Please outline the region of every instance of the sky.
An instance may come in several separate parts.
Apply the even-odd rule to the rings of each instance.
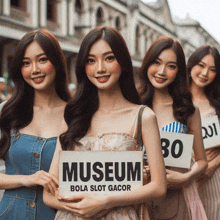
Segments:
[[[220,0],[168,0],[169,5],[170,7],[171,15],[174,16],[174,15],[180,18],[185,18],[189,13],[189,16],[193,19],[197,20],[204,29],[216,40],[220,43]],[[154,2],[157,0],[141,0],[144,2]]]

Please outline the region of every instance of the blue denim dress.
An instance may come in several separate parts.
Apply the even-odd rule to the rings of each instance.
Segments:
[[[48,171],[52,160],[56,145],[57,137],[48,138],[44,138],[25,134],[12,134],[11,141],[11,145],[6,155],[5,165],[6,169],[6,174],[13,175],[30,175],[40,170]],[[33,186],[31,187],[22,187],[14,189],[5,190],[4,195],[0,203],[0,220],[4,219],[5,220],[54,220],[55,214],[55,210],[51,208],[46,206],[43,202],[43,186]]]

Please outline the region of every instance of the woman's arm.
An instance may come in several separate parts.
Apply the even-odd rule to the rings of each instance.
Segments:
[[[193,134],[194,135],[193,148],[195,160],[195,163],[194,163],[189,171],[185,173],[180,173],[175,171],[169,170],[167,170],[167,174],[168,186],[170,188],[179,188],[189,183],[193,180],[198,177],[204,172],[207,167],[207,161],[205,152],[203,144],[203,141],[201,127],[201,120],[199,110],[196,106],[196,109],[193,115],[189,118],[188,122],[188,126],[189,128],[187,133],[189,134]]]
[[[148,164],[150,169],[151,178],[151,182],[135,190],[125,193],[121,195],[114,201],[115,199],[113,195],[113,200],[111,205],[119,206],[123,206],[145,202],[165,196],[166,192],[166,178],[164,161],[161,148],[160,136],[158,127],[156,117],[153,111],[149,108],[145,108],[142,118],[142,137],[146,152],[148,160]]]
[[[90,217],[98,213],[103,210],[107,210],[111,209],[115,207],[132,205],[133,204],[137,204],[161,197],[165,196],[166,190],[166,182],[165,167],[161,147],[159,131],[157,123],[156,117],[152,110],[148,108],[146,108],[143,113],[142,120],[142,135],[143,143],[146,149],[151,176],[151,182],[134,190],[117,195],[100,195],[89,193],[85,193],[73,196],[65,201],[80,201],[76,203],[66,203],[65,208],[77,214],[86,217]]]
[[[211,178],[211,177],[217,168],[219,167],[220,163],[220,151],[219,147],[217,148],[215,148],[207,150],[206,152],[208,163],[208,168],[206,170],[198,179],[199,180]]]
[[[216,147],[210,149],[206,149],[205,153],[206,152],[207,161],[209,162],[216,158],[220,153],[220,146]]]
[[[61,210],[65,210],[63,207],[64,202],[57,199],[58,192],[57,190],[59,189],[56,189],[56,193],[49,191],[44,188],[43,195],[43,200],[46,205],[52,207],[52,208]],[[57,178],[55,179],[59,179],[59,153],[62,149],[61,150],[61,145],[59,140],[58,138],[55,151],[50,168],[49,173],[51,175],[55,177]],[[59,187],[59,184],[58,185]]]
[[[50,191],[55,192],[56,189],[58,184],[58,180],[55,177],[48,173],[42,170],[41,170],[31,175],[14,175],[0,174],[0,189],[10,189],[22,187],[29,187],[39,185],[43,186],[46,190]]]
[[[59,197],[58,189],[57,187],[55,194],[53,191],[49,191],[45,189],[44,188],[43,195],[43,200],[46,205],[55,209],[68,211],[73,212],[73,209],[68,207],[77,202],[71,201],[71,199],[67,198],[57,199],[61,197]],[[58,138],[56,148],[54,154],[50,168],[49,173],[50,174],[58,179],[59,179],[59,155],[60,151],[62,151],[61,145],[59,140]],[[103,214],[101,212],[100,217],[106,213],[104,211]],[[66,128],[67,130],[67,127]]]
[[[198,107],[195,107],[196,109],[194,114],[193,115],[189,120],[189,134],[193,134],[194,136],[193,148],[194,154],[195,162],[191,168],[192,169],[188,172],[186,174],[188,178],[188,182],[192,181],[193,180],[197,177],[201,175],[206,169],[208,165],[204,148],[202,135],[201,122],[200,113]]]

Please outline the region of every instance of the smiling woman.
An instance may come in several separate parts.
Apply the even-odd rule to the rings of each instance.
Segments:
[[[147,72],[149,80],[154,87],[156,89],[160,89],[165,88],[175,80],[177,72],[178,72],[177,59],[175,54],[173,50],[171,49],[167,49],[163,51],[162,51],[158,58],[155,61],[155,62],[150,65]]]
[[[38,90],[44,90],[55,89],[55,83],[56,71],[53,65],[47,57],[43,50],[40,46],[35,40],[34,42],[30,44],[27,48],[25,52],[22,66],[21,71],[23,77],[26,82],[35,89]]]
[[[87,75],[88,79],[95,85],[100,89],[106,89],[110,86],[113,90],[115,86],[119,86],[119,80],[121,73],[121,68],[112,51],[112,50],[109,45],[105,40],[100,40],[93,44],[91,48],[85,68]]]
[[[208,220],[198,194],[194,181],[194,179],[203,173],[207,166],[201,131],[201,127],[200,116],[198,108],[193,105],[192,99],[187,84],[186,64],[183,50],[179,42],[169,37],[160,37],[151,45],[146,54],[139,72],[141,80],[141,95],[143,103],[151,107],[157,116],[159,127],[161,131],[172,133],[185,133],[194,135],[193,150],[195,157],[195,162],[190,169],[185,170],[180,167],[167,167],[166,171],[167,175],[168,190],[166,197],[159,201],[153,201],[152,212],[155,219],[170,219],[174,220],[185,219],[183,220],[191,219],[195,220],[199,219]],[[183,150],[187,151],[188,146],[183,146]],[[191,155],[192,148],[189,151],[189,155]],[[166,133],[164,135],[166,138]]]
[[[58,142],[49,173],[58,177],[59,170],[59,154],[61,150],[88,151],[104,151],[107,161],[108,151],[135,151],[137,146],[137,122],[140,109],[144,109],[142,117],[142,130],[140,131],[148,156],[151,169],[151,181],[145,185],[130,191],[128,186],[120,182],[120,188],[112,183],[109,189],[111,191],[128,190],[120,194],[111,194],[82,193],[65,199],[63,195],[55,196],[44,189],[44,203],[54,208],[59,209],[55,219],[61,219],[65,220],[76,219],[80,220],[87,219],[95,219],[99,218],[104,220],[126,220],[131,219],[138,220],[137,206],[139,203],[163,196],[166,190],[165,169],[160,144],[159,133],[155,116],[152,110],[147,107],[141,106],[138,94],[134,84],[132,63],[128,49],[124,40],[120,33],[115,29],[111,27],[97,27],[89,32],[82,42],[76,64],[76,72],[78,87],[73,100],[68,103],[65,112],[65,119],[68,126],[68,130],[60,136],[60,144]],[[145,219],[149,219],[147,209],[145,209]],[[118,169],[113,169],[108,172],[112,174]],[[116,162],[123,162],[124,158]]]
[[[212,83],[216,76],[215,60],[212,54],[206,54],[197,65],[193,66],[193,69],[192,67],[190,75],[191,77],[191,87],[194,86],[202,87],[204,88],[208,85]]]
[[[207,119],[211,117],[217,115],[220,119],[220,92],[219,88],[220,80],[220,56],[218,50],[214,47],[208,45],[204,45],[197,49],[190,57],[188,61],[187,67],[190,84],[194,103],[199,107],[201,113],[202,119],[205,118]],[[216,220],[219,219],[220,213],[220,203],[219,199],[220,189],[219,185],[220,171],[220,142],[219,145],[213,148],[206,149],[206,153],[208,161],[208,167],[206,171],[198,180],[199,192],[207,214],[208,219]]]
[[[58,184],[58,180],[48,172],[55,148],[58,136],[65,131],[66,127],[63,116],[66,103],[70,97],[67,87],[67,75],[65,59],[61,49],[57,40],[50,32],[45,29],[39,29],[41,30],[28,32],[21,40],[18,45],[13,59],[10,73],[15,86],[15,91],[12,97],[5,103],[0,116],[0,129],[1,133],[0,144],[0,158],[5,160],[5,164],[6,170],[5,174],[0,174],[0,188],[5,190],[4,195],[0,203],[0,219],[16,219],[21,220],[25,219],[36,220],[53,220],[55,216],[55,210],[44,205],[42,197],[44,187],[48,191],[55,191]]]

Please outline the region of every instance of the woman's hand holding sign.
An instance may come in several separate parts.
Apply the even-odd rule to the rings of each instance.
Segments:
[[[33,174],[28,176],[25,176],[24,181],[24,186],[29,187],[39,185],[43,186],[47,191],[53,193],[51,194],[55,194],[55,192],[59,184],[59,182],[57,178],[53,175],[49,173],[42,170],[40,170]]]
[[[57,196],[57,199],[63,202],[63,209],[68,210],[66,211],[74,212],[76,215],[84,217],[89,217],[96,216],[97,213],[99,216],[100,217],[110,211],[105,209],[109,209],[108,204],[108,199],[107,195],[105,195],[94,193],[83,193],[81,194],[72,196],[67,198],[68,197]]]
[[[209,162],[213,160],[215,158],[220,154],[220,148],[216,147],[216,148],[207,149],[206,151],[207,161]]]
[[[219,166],[219,162],[218,165],[214,160],[208,163],[208,167],[205,172],[201,177],[201,179],[207,179],[212,177],[210,176],[212,176],[214,172],[217,168]]]
[[[198,177],[198,181],[201,180],[207,179],[211,178],[215,170],[219,167],[220,163],[220,149],[218,148],[214,148],[206,150],[207,159],[208,163],[208,167],[204,173],[199,179]]]

